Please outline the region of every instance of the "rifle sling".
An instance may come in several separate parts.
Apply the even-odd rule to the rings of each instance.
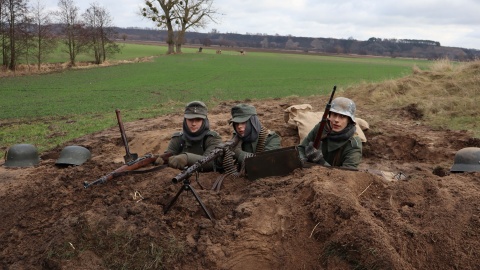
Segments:
[[[169,166],[166,164],[158,166],[149,169],[141,170],[137,170],[127,171],[117,172],[113,173],[112,177],[117,177],[126,175],[135,174],[140,174],[152,172],[160,170]]]

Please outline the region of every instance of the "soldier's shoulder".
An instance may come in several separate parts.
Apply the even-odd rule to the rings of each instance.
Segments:
[[[362,148],[362,142],[360,137],[356,135],[352,137],[349,140],[352,147],[353,148]]]
[[[207,134],[206,133],[207,136],[220,137],[220,135],[216,132],[212,130],[209,130]]]
[[[173,138],[182,136],[183,134],[183,132],[182,131],[178,131],[178,132],[173,133],[171,137]]]

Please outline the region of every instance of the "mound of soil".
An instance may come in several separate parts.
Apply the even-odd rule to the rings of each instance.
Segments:
[[[83,181],[91,182],[123,165],[124,147],[117,127],[76,139],[66,145],[81,145],[90,149],[93,158],[79,167],[58,167],[54,165],[63,146],[42,154],[40,166],[26,168],[0,168],[0,247],[0,266],[4,269],[476,269],[480,264],[480,173],[449,174],[456,150],[469,146],[480,147],[480,141],[465,132],[431,129],[419,122],[412,106],[401,112],[391,112],[397,116],[370,123],[364,150],[364,159],[358,172],[316,166],[297,170],[284,177],[269,177],[252,181],[245,178],[227,178],[219,192],[210,189],[219,174],[215,172],[204,173],[191,177],[191,185],[215,220],[208,219],[191,191],[184,189],[184,183],[174,184],[171,179],[181,171],[170,168],[148,173],[127,175],[84,189]],[[124,124],[131,151],[140,155],[164,152],[172,133],[181,129],[182,113]],[[318,111],[323,110],[327,97],[310,97],[254,101],[242,101],[256,105],[262,124],[281,135],[283,148],[299,144],[297,131],[284,123],[284,109],[293,104],[309,103]],[[228,124],[230,108],[240,101],[221,103],[209,112],[210,126],[226,140],[230,138],[232,129]],[[374,172],[378,170],[402,173],[408,177],[402,180],[388,180]],[[369,121],[369,115],[376,114],[357,103],[359,117]],[[165,209],[177,192],[181,192],[174,205],[164,214]]]

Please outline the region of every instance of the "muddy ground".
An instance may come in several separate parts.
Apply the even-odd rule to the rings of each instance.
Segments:
[[[365,132],[368,141],[364,145],[364,159],[359,171],[347,171],[316,166],[297,170],[286,176],[265,178],[253,181],[244,178],[226,179],[220,192],[210,190],[219,173],[201,173],[198,178],[192,177],[192,186],[215,220],[208,220],[191,192],[184,191],[166,215],[164,210],[175,194],[184,187],[183,183],[174,184],[171,179],[181,171],[170,168],[148,173],[121,176],[106,183],[84,189],[83,182],[94,180],[122,166],[125,153],[118,126],[80,138],[65,144],[86,146],[92,153],[92,159],[77,167],[58,167],[54,165],[63,146],[41,154],[41,165],[28,168],[6,168],[0,165],[0,266],[5,269],[478,269],[480,262],[480,173],[449,174],[456,150],[469,146],[480,147],[480,141],[464,131],[433,130],[419,122],[409,110],[392,111],[388,117],[369,118],[376,111],[358,105],[358,116],[370,123],[370,130]],[[284,120],[284,109],[293,104],[310,103],[316,111],[323,111],[327,97],[292,98],[287,99],[227,102],[209,110],[210,126],[226,140],[230,138],[232,129],[227,123],[230,107],[240,102],[256,105],[262,124],[281,135],[283,148],[300,143],[297,130],[287,126]],[[124,124],[131,151],[141,155],[164,152],[172,132],[180,130],[182,117],[180,113]],[[367,171],[373,169],[404,173],[408,179],[391,181]]]

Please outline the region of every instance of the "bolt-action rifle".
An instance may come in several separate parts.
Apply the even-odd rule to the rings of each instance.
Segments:
[[[136,170],[140,168],[154,163],[159,156],[161,156],[164,160],[164,164],[168,164],[168,158],[172,154],[167,152],[166,154],[159,155],[147,154],[135,160],[128,162],[117,169],[101,177],[94,181],[90,182],[84,181],[84,188],[87,188],[91,186],[96,184],[100,184],[113,179],[114,178],[128,174],[143,173],[150,172],[161,169],[168,166],[167,165],[163,165],[155,167],[151,169],[145,170]]]
[[[316,149],[318,149],[320,145],[321,140],[323,139],[322,137],[325,126],[327,124],[328,118],[328,114],[329,116],[332,100],[333,99],[336,89],[336,85],[335,85],[332,92],[329,100],[327,104],[323,115],[321,120],[319,129],[314,140],[313,145]]]
[[[123,140],[126,152],[126,156],[124,156],[125,164],[113,171],[106,175],[101,177],[93,182],[84,181],[84,188],[87,188],[92,185],[103,183],[117,177],[128,174],[139,173],[144,173],[154,171],[166,167],[166,165],[159,166],[151,169],[145,170],[136,170],[147,165],[154,163],[159,156],[163,157],[164,164],[168,164],[168,158],[173,154],[168,152],[161,155],[157,155],[147,154],[139,158],[136,153],[130,153],[128,146],[128,143],[120,116],[120,112],[117,108],[116,113],[122,139]]]

